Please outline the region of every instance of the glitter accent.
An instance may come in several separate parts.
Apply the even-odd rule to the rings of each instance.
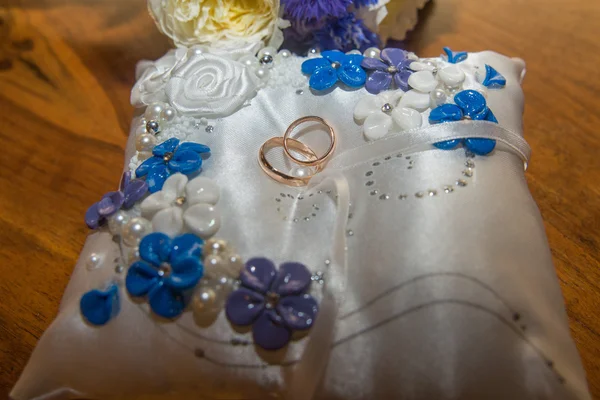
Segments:
[[[456,184],[461,187],[463,187],[467,186],[467,182],[464,180],[460,179],[456,181]]]
[[[428,192],[428,194],[431,198],[432,197],[437,195],[437,190],[430,189]]]
[[[373,171],[369,171],[367,172],[366,172],[365,176],[369,177],[369,176],[373,175]]]
[[[373,190],[370,192],[370,196],[371,195],[373,196],[378,194],[378,190]]]
[[[205,129],[206,132],[208,133],[212,133],[214,130],[214,126],[210,125],[208,125]]]
[[[383,194],[378,198],[381,200],[387,200],[391,197],[387,194]]]
[[[368,186],[372,186],[374,183],[374,181],[369,181],[364,185]]]
[[[350,237],[354,235],[354,232],[352,230],[348,230],[347,232],[347,236],[351,236]]]
[[[408,196],[406,194],[402,194],[398,196],[399,201],[400,200],[404,200],[407,199]]]
[[[472,177],[473,175],[473,171],[471,169],[467,169],[462,171],[462,174],[467,177]]]
[[[444,192],[446,193],[450,193],[454,191],[454,190],[453,186],[447,185],[443,187]]]
[[[419,198],[423,198],[424,194],[424,192],[417,192],[416,194],[415,192],[415,197]]]

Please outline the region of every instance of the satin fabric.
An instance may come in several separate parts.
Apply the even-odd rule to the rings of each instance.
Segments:
[[[324,95],[314,95],[307,89],[301,94],[288,87],[262,89],[247,107],[228,117],[209,122],[215,126],[212,134],[183,120],[165,134],[209,144],[213,155],[203,164],[203,175],[214,179],[221,187],[222,227],[216,236],[228,240],[245,259],[263,255],[279,263],[292,260],[324,273],[324,284],[313,284],[311,292],[320,302],[320,313],[312,330],[275,354],[239,342],[251,339],[250,333],[233,330],[222,313],[213,323],[198,325],[189,311],[174,323],[155,318],[145,302],[129,298],[122,285],[124,275],[113,272],[120,248],[105,231],[90,234],[63,298],[57,318],[42,337],[11,396],[15,400],[84,398],[99,399],[281,399],[304,400],[430,399],[590,399],[583,370],[570,333],[540,214],[525,184],[524,169],[530,150],[522,138],[523,95],[519,85],[525,70],[522,61],[486,52],[469,54],[470,63],[489,63],[507,78],[507,88],[488,92],[487,102],[500,122],[500,127],[485,122],[456,123],[396,133],[380,141],[366,144],[360,127],[352,120],[353,107],[366,91],[337,89]],[[257,165],[257,151],[265,140],[282,133],[293,120],[306,115],[321,115],[338,133],[339,145],[334,160],[305,188],[288,188],[269,179]],[[109,281],[120,283],[121,313],[104,327],[93,327],[82,321],[78,302],[82,294]],[[498,139],[498,148],[488,157],[471,157],[461,148],[451,151],[436,150],[429,144],[438,140],[474,135]],[[304,129],[298,137],[315,148],[327,149],[327,137],[318,129]],[[93,252],[103,255],[98,269],[87,270],[84,263]],[[279,150],[268,155],[279,168],[291,168]],[[126,156],[126,168],[137,164],[131,137]]]

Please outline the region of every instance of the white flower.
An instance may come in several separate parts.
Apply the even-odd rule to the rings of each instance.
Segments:
[[[162,57],[155,61],[140,61],[136,68],[136,78],[138,79],[133,88],[131,94],[131,104],[136,107],[142,107],[157,102],[166,102],[167,98],[164,89],[166,84],[170,78],[172,70],[185,60],[187,49],[179,48],[170,50]]]
[[[242,106],[255,95],[261,84],[260,80],[252,70],[241,63],[218,55],[204,53],[190,55],[186,61],[179,65],[171,73],[171,77],[165,88],[168,101],[176,110],[185,115],[212,118],[224,117],[232,114]]]
[[[378,28],[381,23],[386,17],[388,15],[388,11],[386,6],[391,0],[378,0],[378,2],[374,4],[358,9],[356,13],[357,17],[362,20],[369,30],[374,32],[378,32]]]
[[[141,204],[142,215],[151,220],[154,232],[161,232],[173,237],[185,231],[194,233],[204,239],[208,238],[214,235],[220,227],[220,213],[215,205],[219,199],[219,188],[212,180],[204,177],[197,177],[190,181],[185,175],[177,173],[170,176],[164,183],[162,190],[148,196]]]
[[[375,140],[383,137],[393,130],[407,130],[417,128],[422,125],[422,117],[420,113],[414,109],[400,106],[398,103],[404,94],[400,89],[396,91],[388,91],[382,92],[375,96],[371,95],[367,95],[358,102],[354,110],[354,117],[359,123],[363,123],[363,132],[367,140]]]
[[[258,49],[268,43],[270,39],[279,28],[278,19],[280,4],[280,0],[149,0],[148,5],[151,14],[160,30],[174,41],[176,45],[190,46],[196,44],[200,44],[226,52],[235,52],[242,48],[246,52],[256,53]]]

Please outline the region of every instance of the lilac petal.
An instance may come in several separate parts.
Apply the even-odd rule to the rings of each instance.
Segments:
[[[151,233],[143,237],[139,245],[139,249],[140,257],[145,261],[157,267],[158,267],[164,262],[170,261],[169,260],[170,253],[173,246],[171,239],[163,233],[155,232],[156,233]]]
[[[240,274],[240,279],[243,285],[249,288],[264,294],[269,290],[276,275],[276,268],[272,261],[266,258],[254,258],[247,261],[245,267]]]
[[[143,261],[137,261],[129,267],[127,274],[125,283],[128,293],[132,296],[136,297],[145,295],[158,283],[159,279],[158,271],[147,263]]]
[[[400,69],[402,62],[406,60],[406,53],[404,50],[396,48],[387,48],[382,50],[380,56],[382,60],[390,65]]]
[[[338,50],[330,50],[326,51],[323,51],[321,54],[323,58],[324,58],[331,63],[336,62],[342,63],[345,61],[346,55],[342,52]]]
[[[177,152],[188,151],[193,151],[199,154],[208,153],[212,152],[211,151],[209,147],[203,144],[191,142],[183,142],[185,143],[181,143],[177,149]]]
[[[98,203],[93,203],[88,209],[85,214],[85,221],[87,226],[91,229],[97,229],[103,220],[104,219],[98,212]]]
[[[127,171],[123,173],[122,178],[120,184],[120,191],[124,191],[125,188],[130,184],[131,178],[131,172],[129,171]]]
[[[168,165],[171,173],[179,172],[183,174],[190,174],[196,171],[200,168],[202,164],[202,160],[200,156],[196,152],[187,150],[181,151],[178,149],[175,153],[173,157],[169,162]]]
[[[319,68],[312,74],[309,80],[309,86],[316,90],[324,90],[328,89],[332,87],[337,83],[338,77],[336,71],[333,67],[329,66],[324,66],[326,67]]]
[[[294,262],[289,262],[281,265],[276,278],[271,287],[271,291],[275,292],[281,296],[298,295],[308,288],[311,282],[311,273],[303,264]]]
[[[204,241],[196,235],[189,233],[178,236],[173,240],[171,245],[170,262],[175,265],[179,259],[183,259],[191,257],[202,259],[202,252]]]
[[[255,344],[267,350],[277,350],[283,348],[289,341],[291,337],[291,331],[285,326],[281,317],[276,314],[273,310],[267,310],[266,312],[262,313],[254,323],[252,328],[253,332],[253,339]]]
[[[326,66],[330,66],[330,62],[323,58],[312,58],[314,59],[310,59],[303,62],[301,68],[303,74],[310,74],[314,73],[317,69]]]
[[[285,324],[292,330],[305,330],[310,328],[314,323],[318,310],[318,305],[316,301],[312,296],[305,294],[306,295],[294,296],[290,296],[282,298],[277,306],[277,311],[282,318]]]
[[[128,209],[134,206],[135,203],[139,200],[147,193],[148,189],[148,185],[145,181],[138,179],[134,179],[125,187],[123,192],[124,196],[123,208]]]
[[[152,152],[154,156],[161,157],[163,157],[167,152],[173,153],[179,144],[179,140],[175,138],[170,138],[164,142],[154,147]]]
[[[148,185],[148,190],[150,193],[154,193],[162,189],[163,185],[166,180],[171,174],[165,164],[159,164],[150,169],[147,176],[146,181]]]
[[[166,285],[162,282],[158,282],[160,283],[154,286],[148,294],[148,298],[150,307],[154,313],[165,318],[173,318],[179,316],[183,311],[185,307],[185,301],[182,293]]]
[[[150,170],[151,169],[157,165],[164,165],[164,160],[160,157],[151,157],[145,161],[136,169],[135,173],[137,178],[147,175]]]
[[[408,80],[412,72],[407,70],[403,70],[394,74],[394,81],[398,89],[400,89],[406,92],[410,89],[408,84]]]
[[[386,71],[389,66],[384,63],[384,62],[380,60],[375,58],[366,57],[362,60],[361,65],[362,67],[369,70],[373,70]]]
[[[375,71],[370,74],[366,82],[365,88],[368,92],[373,94],[377,94],[384,90],[386,90],[390,87],[392,79],[392,75],[386,72],[380,71]]]
[[[172,270],[171,275],[165,278],[165,284],[173,289],[182,291],[194,287],[202,277],[204,272],[203,267],[198,258],[187,257],[189,258],[179,258],[176,262],[171,264]]]
[[[351,87],[360,87],[364,85],[367,77],[366,72],[359,65],[351,64],[345,64],[338,69],[337,73],[340,80],[347,85]]]
[[[232,324],[242,326],[250,325],[263,311],[265,307],[265,298],[260,294],[245,288],[240,288],[231,294],[228,299],[225,309],[227,317]]]
[[[105,217],[109,216],[113,214],[120,209],[123,203],[124,199],[123,193],[119,191],[113,191],[115,192],[110,192],[104,195],[102,199],[97,204],[97,208],[98,214]]]

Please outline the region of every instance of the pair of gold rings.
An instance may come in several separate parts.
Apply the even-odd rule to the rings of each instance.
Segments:
[[[313,176],[323,170],[326,164],[334,153],[336,145],[336,136],[332,127],[322,118],[315,116],[307,116],[294,121],[286,130],[283,137],[274,137],[266,141],[261,147],[259,151],[259,163],[263,171],[271,178],[278,182],[291,186],[306,186]],[[317,156],[313,150],[305,144],[291,137],[292,132],[300,125],[307,122],[316,122],[327,127],[331,142],[328,150],[321,157]],[[312,167],[312,173],[302,176],[293,176],[285,173],[273,167],[266,157],[266,152],[271,149],[277,147],[283,147],[286,156],[294,163],[306,167]],[[292,152],[302,155],[306,159],[299,159]]]

